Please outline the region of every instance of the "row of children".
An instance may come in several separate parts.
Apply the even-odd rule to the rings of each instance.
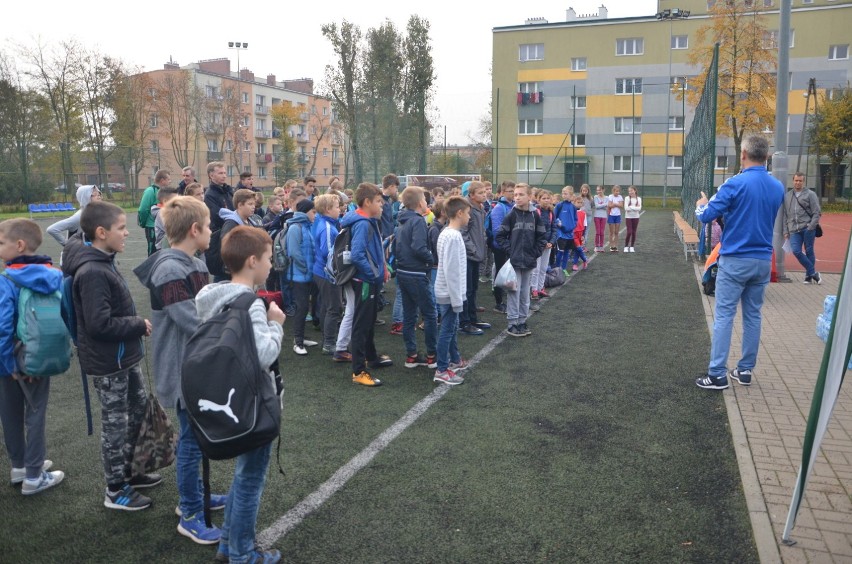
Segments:
[[[148,400],[140,364],[144,355],[143,338],[151,336],[154,380],[160,403],[176,410],[180,429],[177,451],[178,532],[201,544],[218,544],[217,561],[275,563],[281,559],[278,551],[262,551],[255,545],[257,513],[271,450],[271,442],[238,456],[228,494],[211,494],[210,509],[225,509],[222,528],[205,524],[199,467],[202,457],[182,400],[179,370],[187,343],[197,328],[240,296],[265,283],[271,269],[272,239],[262,230],[247,226],[235,227],[222,242],[221,254],[232,279],[209,286],[206,264],[196,256],[207,250],[211,236],[209,208],[193,196],[174,196],[161,210],[169,247],[154,254],[133,271],[151,292],[152,321],[138,316],[133,298],[115,263],[117,253],[123,252],[128,234],[126,213],[111,203],[93,201],[81,212],[80,230],[64,246],[63,274],[71,276],[80,369],[91,378],[101,404],[101,455],[106,485],[103,504],[108,508],[135,512],[152,506],[152,500],[138,491],[162,483],[160,474],[133,474],[133,453]],[[64,472],[50,470],[52,462],[45,457],[45,426],[50,378],[32,378],[22,374],[14,356],[14,312],[4,311],[0,328],[0,412],[13,483],[22,483],[22,494],[33,495],[63,482]],[[3,307],[14,307],[23,286],[38,292],[56,292],[62,283],[63,273],[54,268],[49,257],[36,254],[43,239],[38,224],[24,218],[0,222],[0,257],[6,262],[6,275],[0,279]],[[249,309],[260,366],[269,367],[279,358],[285,314],[276,306],[257,299]]]

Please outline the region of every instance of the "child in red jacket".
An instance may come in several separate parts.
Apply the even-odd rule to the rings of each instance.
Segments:
[[[582,267],[585,271],[588,262],[584,250],[585,213],[582,209],[583,205],[583,200],[582,196],[578,195],[573,198],[573,203],[577,210],[577,220],[574,232],[574,258],[573,271],[579,271],[578,261],[582,260],[583,265]]]

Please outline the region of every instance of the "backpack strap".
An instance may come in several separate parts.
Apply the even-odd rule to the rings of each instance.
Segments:
[[[257,295],[253,292],[243,292],[231,302],[226,306],[229,308],[242,309],[240,310],[248,311],[257,299],[259,299]]]

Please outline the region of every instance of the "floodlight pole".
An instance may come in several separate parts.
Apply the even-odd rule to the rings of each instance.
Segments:
[[[775,127],[775,151],[773,155],[773,176],[781,182],[786,191],[788,172],[788,127],[789,57],[791,0],[781,0],[780,9],[776,102]],[[791,281],[786,275],[784,264],[785,254],[783,249],[784,237],[784,205],[779,208],[774,227],[773,244],[775,252],[777,280],[782,283]]]
[[[238,117],[242,121],[242,108],[241,85],[240,51],[248,48],[248,44],[245,42],[228,42],[229,49],[234,49],[237,53],[237,69],[238,91],[238,102],[240,110]],[[241,134],[238,141],[242,145],[238,147],[239,155],[239,173],[243,173],[243,148],[244,142]],[[242,123],[240,123],[238,131],[242,131]]]
[[[672,84],[671,80],[672,64],[673,21],[676,19],[685,19],[689,17],[690,11],[682,10],[678,8],[667,9],[657,13],[656,18],[661,21],[668,20],[670,24],[669,59],[668,67],[669,73],[669,80],[666,95],[667,100],[665,142],[665,156],[663,198],[663,206],[665,209],[667,200],[669,142],[670,130],[671,124],[669,123],[671,110],[671,92]],[[685,99],[685,83],[683,95]]]

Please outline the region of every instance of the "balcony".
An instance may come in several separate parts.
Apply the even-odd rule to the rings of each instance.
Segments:
[[[255,114],[261,114],[265,115],[269,113],[270,108],[269,106],[261,105],[257,105],[256,103],[255,108]]]
[[[217,161],[221,161],[223,158],[223,152],[219,151],[207,151],[207,160],[208,162]]]
[[[305,122],[308,121],[309,117],[309,116],[308,112],[301,112],[299,116],[301,121]]]
[[[260,153],[256,155],[256,162],[261,163],[265,163],[272,162],[273,158],[273,154],[270,154]]]
[[[342,142],[342,138],[338,136],[332,134],[331,139],[331,144],[334,145],[339,146],[343,144]]]
[[[310,160],[310,158],[308,154],[304,153],[299,153],[297,157],[298,163],[303,164],[307,164]]]
[[[309,135],[305,133],[301,133],[296,135],[296,139],[298,143],[308,143],[309,141]]]
[[[215,123],[213,124],[208,124],[204,125],[204,130],[205,134],[220,134],[222,131],[222,124]]]
[[[260,129],[256,129],[255,136],[257,138],[268,138],[272,137],[272,131],[270,130]]]

